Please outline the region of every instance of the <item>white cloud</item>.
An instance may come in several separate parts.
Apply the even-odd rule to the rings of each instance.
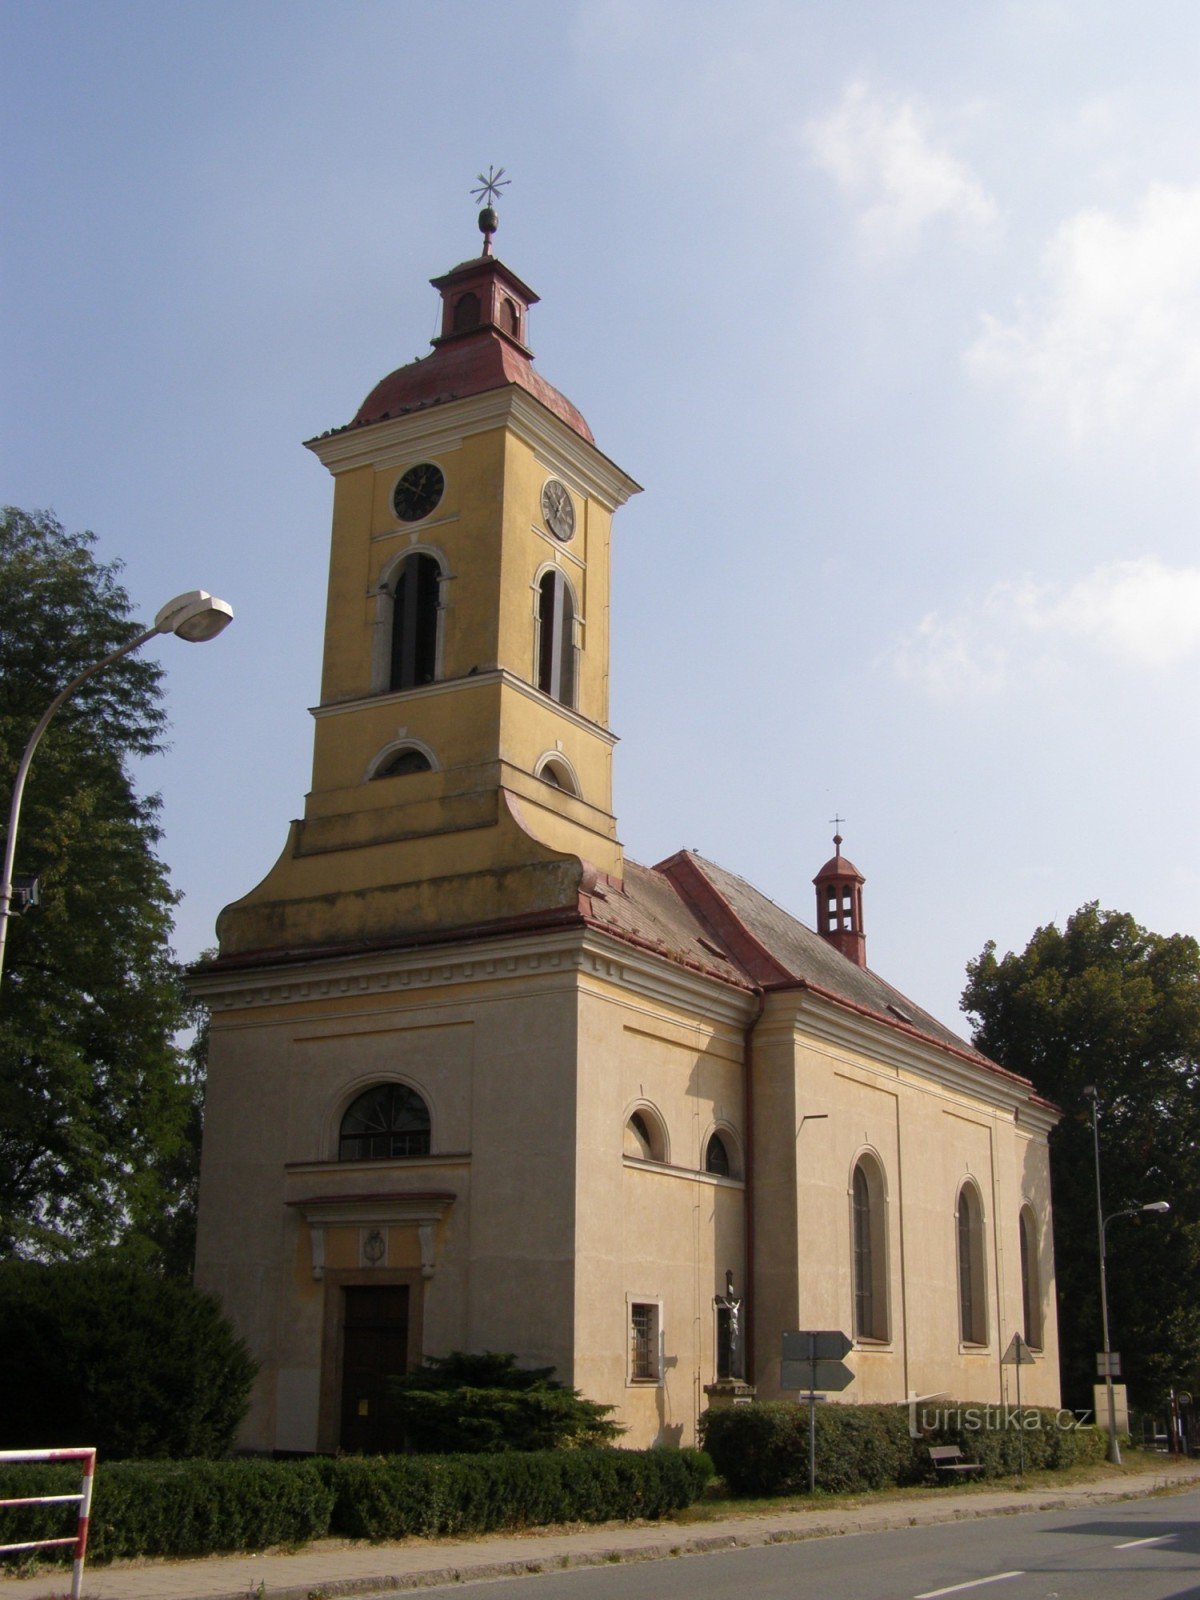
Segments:
[[[966,354],[968,366],[978,378],[1011,382],[1035,408],[1058,418],[1073,438],[1130,430],[1145,436],[1182,421],[1200,425],[1200,188],[1153,185],[1128,221],[1098,209],[1083,210],[1063,222],[1044,253],[1043,272],[1047,292],[1037,306],[1021,302],[1011,323],[985,315],[982,332]]]
[[[890,101],[873,93],[862,81],[850,83],[839,106],[828,117],[807,123],[802,138],[812,158],[860,208],[859,225],[864,242],[873,255],[890,255],[914,248],[927,224],[946,217],[968,232],[991,229],[998,220],[998,207],[965,164],[933,141],[928,110],[918,100]]]
[[[930,613],[896,646],[891,660],[898,675],[945,699],[995,695],[1013,684],[1073,665],[1087,666],[1089,655],[1109,659],[1125,669],[1164,672],[1200,655],[1200,567],[1170,568],[1153,557],[1105,564],[1068,587],[1040,586],[1029,580],[997,584],[980,600],[949,616]]]

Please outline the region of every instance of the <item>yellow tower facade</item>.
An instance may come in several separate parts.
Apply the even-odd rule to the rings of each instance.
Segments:
[[[258,888],[224,911],[218,926],[222,955],[367,944],[569,908],[592,882],[621,880],[624,865],[612,810],[612,734],[609,728],[609,608],[611,517],[639,486],[598,450],[580,412],[534,372],[525,334],[533,292],[489,252],[432,281],[443,297],[442,329],[429,356],[389,375],[369,395],[352,423],[308,443],[334,477],[334,509],[321,697],[316,709],[312,787],[279,861]]]

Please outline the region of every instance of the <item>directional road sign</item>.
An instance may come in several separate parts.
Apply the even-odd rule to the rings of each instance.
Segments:
[[[781,1364],[781,1375],[780,1386],[783,1391],[800,1390],[830,1391],[837,1392],[843,1390],[854,1380],[854,1373],[840,1360],[818,1360],[814,1362],[806,1360],[783,1360]]]
[[[842,1330],[797,1330],[784,1332],[782,1354],[784,1361],[827,1361],[840,1362],[841,1358],[853,1349],[853,1342]]]

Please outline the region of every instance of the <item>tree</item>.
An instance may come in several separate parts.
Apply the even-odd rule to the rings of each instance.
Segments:
[[[197,1095],[175,1036],[187,1020],[186,999],[168,942],[175,897],[158,854],[157,797],[138,795],[130,778],[129,757],[159,751],[165,722],[156,663],[134,655],[93,677],[57,714],[37,750],[27,787],[17,851],[17,870],[40,877],[41,903],[10,923],[8,953],[0,996],[0,1255],[73,1256],[122,1241],[139,1241],[143,1255],[160,1254],[153,1233],[172,1206],[172,1165],[185,1155]],[[5,508],[0,517],[0,827],[22,750],[40,714],[67,681],[138,633],[117,564],[98,561],[92,534],[68,534],[51,515]]]
[[[78,1262],[0,1262],[0,1366],[20,1379],[6,1385],[4,1439],[11,1448],[37,1448],[49,1441],[87,1441],[109,1458],[225,1456],[247,1409],[256,1364],[215,1300],[187,1283],[167,1281],[133,1262],[109,1258]]]
[[[1091,1405],[1101,1327],[1093,1139],[1087,1085],[1099,1092],[1104,1215],[1165,1198],[1172,1205],[1171,1215],[1122,1218],[1108,1230],[1109,1300],[1113,1347],[1121,1351],[1131,1400],[1145,1406],[1160,1404],[1171,1385],[1191,1387],[1200,1379],[1200,977],[1200,947],[1192,937],[1150,933],[1127,914],[1101,910],[1094,901],[1075,912],[1062,931],[1053,924],[1038,929],[1023,952],[998,959],[992,942],[970,966],[961,1006],[973,1018],[976,1047],[1033,1082],[1064,1113],[1050,1140],[1064,1399],[1071,1405]]]

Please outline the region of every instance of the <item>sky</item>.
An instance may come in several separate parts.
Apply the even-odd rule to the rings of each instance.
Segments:
[[[213,943],[214,917],[273,865],[308,786],[322,637],[332,481],[301,441],[348,421],[379,377],[428,350],[439,303],[427,281],[478,250],[474,177],[492,163],[507,170],[496,253],[542,296],[529,325],[538,370],[582,409],[601,448],[645,487],[615,520],[612,703],[617,818],[627,854],[647,864],[691,847],[745,877],[811,926],[813,885],[840,814],[846,853],[864,874],[868,964],[960,1032],[965,966],[993,939],[1002,953],[1093,899],[1163,933],[1198,931],[1196,683],[1200,654],[1200,8],[1191,0],[907,0],[636,0],[339,0],[0,2],[0,159],[6,227],[0,267],[0,497],[95,532],[103,559],[119,558],[139,618],[179,591],[202,586],[233,604],[236,623],[204,648],[157,639],[172,733],[168,751],[139,765],[138,783],[163,795],[163,854],[180,894],[175,947],[188,960]]]

